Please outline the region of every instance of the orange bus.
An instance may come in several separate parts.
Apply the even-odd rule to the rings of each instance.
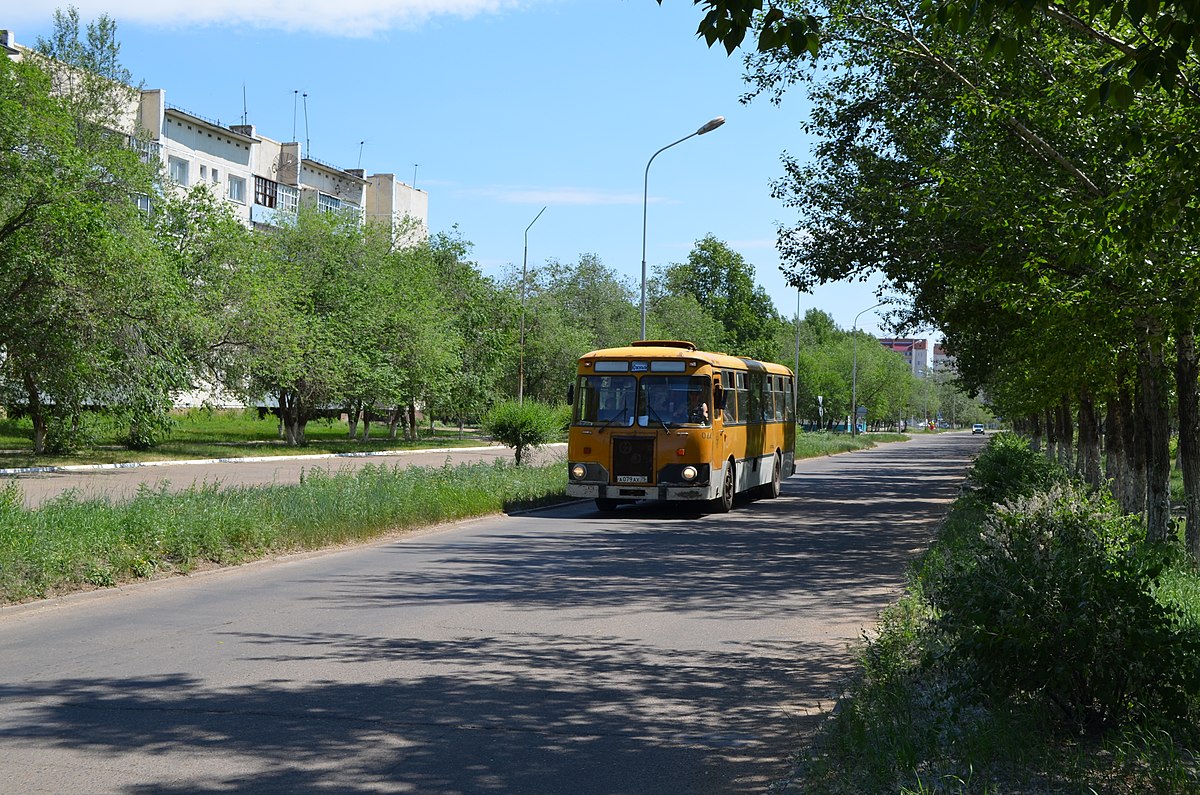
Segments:
[[[698,350],[693,343],[680,341],[639,341],[625,347],[592,351],[579,359],[576,379],[568,397],[574,408],[568,447],[568,496],[594,499],[599,510],[610,511],[625,503],[642,500],[706,502],[719,513],[731,510],[735,493],[751,492],[771,499],[779,495],[781,479],[794,473],[795,425],[793,373],[781,365]]]

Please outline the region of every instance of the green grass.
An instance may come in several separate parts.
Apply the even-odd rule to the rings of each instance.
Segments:
[[[88,419],[95,432],[95,444],[69,455],[33,455],[32,426],[28,419],[0,419],[0,468],[12,468],[93,463],[117,463],[159,460],[202,459],[273,455],[361,452],[487,444],[487,440],[475,429],[468,429],[461,436],[457,428],[442,425],[421,427],[419,441],[388,440],[386,424],[372,423],[372,439],[366,442],[348,439],[348,424],[343,421],[315,420],[308,423],[306,430],[307,443],[303,448],[287,447],[279,437],[277,420],[271,415],[260,419],[254,410],[207,410],[195,409],[177,413],[170,437],[147,451],[134,451],[123,447],[119,440],[128,430],[97,415]]]
[[[796,450],[795,455],[796,459],[810,458],[870,448],[880,443],[904,441],[909,438],[906,434],[886,433],[861,434],[854,436],[844,433],[814,432],[798,432],[796,436]]]
[[[179,493],[145,489],[129,502],[114,504],[106,500],[79,501],[69,495],[32,510],[23,508],[20,487],[12,481],[0,492],[0,602],[18,602],[91,586],[108,586],[164,574],[185,573],[201,566],[234,564],[270,555],[364,541],[393,532],[562,499],[565,488],[565,468],[560,464],[543,467],[516,467],[505,462],[439,468],[366,466],[356,471],[310,475],[301,484],[221,489],[204,485]]]

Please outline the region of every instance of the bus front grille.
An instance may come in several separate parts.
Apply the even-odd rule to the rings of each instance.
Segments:
[[[647,438],[618,438],[614,440],[612,470],[615,484],[649,484],[653,482],[655,441],[653,437]]]

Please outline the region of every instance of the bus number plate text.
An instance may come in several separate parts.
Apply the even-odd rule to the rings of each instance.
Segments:
[[[615,478],[618,483],[644,483],[648,482],[648,478],[645,476],[629,475],[620,475]]]

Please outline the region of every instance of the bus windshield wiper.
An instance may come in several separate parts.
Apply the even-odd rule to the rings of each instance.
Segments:
[[[669,424],[661,418],[657,412],[651,406],[647,405],[648,414],[650,415],[662,425],[667,434],[671,433],[671,428]]]
[[[598,431],[602,431],[610,426],[619,419],[623,421],[627,417],[629,416],[629,410],[627,405],[623,405],[621,408],[620,413],[614,416],[600,426]]]

